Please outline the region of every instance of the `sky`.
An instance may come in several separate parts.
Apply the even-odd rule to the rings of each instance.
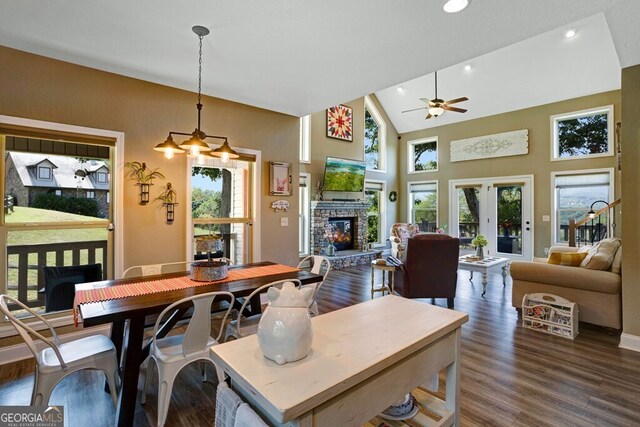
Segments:
[[[197,176],[192,176],[192,188],[200,188],[204,190],[210,190],[221,191],[222,185],[222,180],[220,179],[213,181],[208,177],[204,177],[200,175],[195,175]]]

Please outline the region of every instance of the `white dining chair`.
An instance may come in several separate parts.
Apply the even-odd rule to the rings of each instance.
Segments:
[[[179,306],[190,302],[193,306],[193,313],[184,334],[174,335],[159,339],[152,338],[149,359],[154,361],[158,371],[158,403],[157,426],[163,426],[167,416],[174,379],[183,367],[195,361],[207,361],[214,364],[219,382],[224,380],[224,373],[211,359],[209,355],[210,347],[219,343],[226,320],[233,306],[234,296],[229,292],[220,291],[187,297],[170,305],[161,312],[155,324],[153,336],[156,336],[161,325],[163,318]],[[219,332],[216,338],[211,338],[211,305],[217,297],[228,297],[229,304],[221,323]],[[144,387],[141,399],[143,405],[146,401],[146,397],[151,375],[153,371],[153,363],[147,363]]]
[[[331,268],[331,263],[327,258],[319,255],[311,255],[306,257],[298,263],[298,268],[304,268],[307,262],[311,263],[310,272],[318,275],[323,274],[323,279],[321,282],[307,285],[302,285],[302,288],[310,287],[314,287],[313,299],[309,306],[310,313],[314,316],[318,316],[319,312],[316,298],[319,290],[323,284]],[[322,272],[324,268],[324,274]]]
[[[171,272],[176,272],[180,271],[179,266],[183,266],[186,268],[195,261],[181,261],[179,262],[163,263],[132,266],[128,268],[123,272],[122,277],[124,279],[129,278],[142,277],[161,274]]]
[[[109,338],[103,335],[94,335],[61,344],[58,336],[51,324],[43,317],[16,299],[7,295],[0,295],[0,310],[13,325],[35,357],[36,364],[35,379],[30,405],[48,405],[51,394],[57,384],[68,375],[80,370],[89,369],[101,370],[105,373],[114,405],[117,405],[118,393],[118,365],[115,346]],[[14,304],[21,309],[25,310],[47,326],[53,337],[47,338],[14,316],[8,308],[8,303]],[[38,339],[47,346],[43,350],[38,351],[32,336]]]
[[[237,339],[257,333],[258,326],[262,313],[254,314],[248,317],[243,317],[242,313],[243,313],[246,307],[255,296],[262,293],[266,293],[267,289],[273,286],[281,287],[284,282],[293,282],[298,288],[302,283],[296,279],[283,279],[285,280],[276,281],[263,285],[253,291],[250,295],[246,297],[237,315],[237,318],[229,323],[226,328],[225,338],[225,342],[231,339]]]

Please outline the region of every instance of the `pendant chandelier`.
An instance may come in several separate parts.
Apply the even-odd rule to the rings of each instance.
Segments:
[[[226,162],[230,159],[236,159],[240,156],[229,146],[227,137],[222,136],[208,135],[201,130],[201,112],[202,108],[201,97],[202,53],[202,39],[211,32],[204,26],[193,26],[192,31],[198,36],[199,42],[198,85],[197,120],[197,127],[192,133],[188,133],[171,131],[165,141],[155,146],[153,150],[163,152],[166,158],[171,159],[176,154],[187,152],[189,157],[196,158],[199,164],[204,163],[205,156],[220,158],[222,162]],[[222,146],[214,150],[211,149],[205,141],[206,138],[219,139],[224,141]],[[191,136],[179,145],[173,140],[173,135]]]

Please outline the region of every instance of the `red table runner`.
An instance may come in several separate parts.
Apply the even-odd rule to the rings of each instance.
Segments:
[[[92,303],[126,298],[175,290],[214,284],[220,284],[238,280],[275,275],[299,271],[299,268],[278,264],[264,266],[247,268],[246,269],[234,268],[229,270],[227,278],[216,281],[208,282],[203,282],[193,281],[187,276],[141,282],[84,290],[76,291],[74,299],[74,321],[77,327],[80,304]]]

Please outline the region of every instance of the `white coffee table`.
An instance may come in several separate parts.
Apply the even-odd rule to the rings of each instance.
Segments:
[[[473,278],[473,272],[478,272],[482,273],[482,283],[483,289],[482,296],[486,294],[487,278],[488,273],[502,269],[503,285],[504,287],[506,284],[506,278],[508,274],[509,260],[508,258],[496,257],[486,257],[481,260],[472,260],[467,258],[474,257],[471,255],[459,257],[459,269],[469,270],[471,273],[470,282]]]

